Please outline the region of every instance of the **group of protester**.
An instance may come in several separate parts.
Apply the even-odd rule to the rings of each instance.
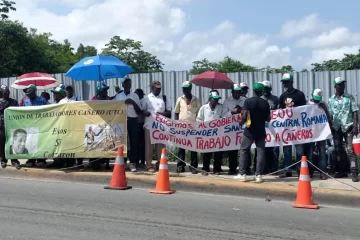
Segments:
[[[251,174],[251,146],[254,141],[256,145],[254,164],[255,180],[261,183],[263,174],[279,170],[279,147],[265,147],[265,123],[270,121],[270,111],[281,108],[296,107],[308,104],[313,104],[324,110],[328,118],[333,137],[333,145],[327,140],[311,143],[295,145],[296,161],[300,160],[303,155],[307,155],[310,161],[314,160],[313,152],[317,148],[318,156],[317,164],[321,170],[320,179],[327,180],[326,173],[338,178],[347,176],[350,169],[354,183],[359,181],[358,174],[357,157],[352,146],[352,138],[358,134],[358,108],[353,96],[345,92],[345,80],[339,77],[334,80],[335,88],[335,95],[328,99],[327,104],[323,101],[321,89],[314,89],[311,99],[307,102],[304,93],[293,86],[293,75],[286,73],[281,80],[285,90],[279,98],[273,95],[270,81],[257,82],[253,86],[253,97],[247,98],[249,87],[244,83],[234,84],[231,92],[231,96],[220,103],[221,96],[217,90],[211,90],[208,97],[208,101],[203,106],[197,97],[192,94],[192,83],[186,80],[182,85],[183,95],[177,99],[174,111],[175,120],[188,121],[208,121],[236,114],[242,114],[242,124],[246,125],[240,149],[240,159],[238,150],[223,152],[215,150],[211,153],[203,153],[203,175],[208,175],[210,171],[210,160],[214,158],[213,173],[219,175],[222,171],[221,167],[224,154],[228,156],[229,168],[228,175],[237,175],[237,166],[239,166],[238,175],[234,178],[243,181],[248,181],[247,175]],[[109,100],[124,101],[127,106],[127,130],[129,138],[129,149],[128,158],[130,171],[135,172],[140,168],[144,168],[149,172],[156,172],[163,144],[151,144],[150,129],[152,123],[150,116],[152,112],[171,118],[171,106],[167,103],[166,96],[161,94],[162,86],[159,81],[152,81],[150,93],[146,95],[142,89],[137,89],[131,93],[132,81],[129,77],[121,81],[122,88],[115,86],[116,96],[108,96],[109,87],[103,82],[96,87],[96,94],[89,100]],[[5,156],[5,144],[6,140],[5,131],[4,110],[9,107],[20,106],[38,106],[50,104],[50,95],[44,92],[38,97],[36,85],[29,85],[24,91],[26,95],[19,103],[14,99],[10,98],[10,92],[8,86],[2,85],[0,103],[0,151],[1,165],[4,169],[7,165],[7,160]],[[72,86],[61,85],[55,89],[50,91],[54,94],[54,104],[64,104],[75,101],[80,101],[80,98],[74,96],[74,90]],[[283,146],[285,170],[281,177],[292,177],[292,146]],[[54,163],[50,167],[73,167],[77,160],[78,169],[83,170],[83,159],[54,159]],[[177,173],[185,172],[185,149],[178,149]],[[189,170],[194,174],[198,174],[198,152],[191,152]],[[27,166],[46,166],[46,159],[28,159]],[[106,168],[110,168],[109,163],[110,159],[105,159],[93,161],[90,160],[94,169],[99,169],[102,163],[106,163]],[[156,166],[152,165],[154,146],[156,150],[157,160]],[[20,161],[12,159],[11,164],[20,169]],[[89,134],[88,141],[95,136]],[[345,149],[342,143],[345,139]],[[251,119],[251,124],[246,120]],[[17,141],[16,137],[11,141]]]

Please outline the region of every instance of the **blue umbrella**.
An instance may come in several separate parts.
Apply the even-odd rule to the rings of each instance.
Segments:
[[[71,68],[65,75],[72,78],[76,80],[93,80],[100,81],[113,78],[122,78],[133,71],[133,69],[125,63],[119,59],[113,56],[104,56],[98,55],[96,56],[86,57],[81,60],[73,66]]]

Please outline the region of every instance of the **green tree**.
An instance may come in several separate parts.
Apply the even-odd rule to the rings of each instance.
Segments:
[[[279,68],[272,68],[269,66],[260,70],[264,71],[265,70],[271,73],[286,73],[293,72],[296,70],[290,65],[286,65]]]
[[[1,16],[0,14],[1,20],[6,20],[10,17],[8,17],[8,13],[11,11],[16,11],[16,7],[15,9],[14,5],[17,4],[13,1],[3,0],[0,2],[0,10]]]
[[[17,76],[27,72],[38,71],[42,71],[46,70],[45,53],[37,44],[31,36],[28,30],[22,24],[18,22],[6,21],[0,21],[0,45],[1,49],[0,54],[0,77],[8,77]]]
[[[222,61],[215,63],[217,62],[211,62],[206,59],[206,58],[202,60],[196,61],[193,62],[193,66],[191,70],[190,69],[190,73],[194,75],[202,73],[206,71],[216,71],[225,73],[236,72],[252,72],[258,70],[254,67],[249,65],[244,64],[241,62],[237,60],[235,60],[227,56]]]
[[[84,45],[80,43],[79,47],[77,49],[76,54],[75,54],[78,61],[85,57],[92,56],[98,55],[97,54],[97,49],[93,46],[84,46]]]
[[[119,36],[115,36],[110,39],[109,44],[106,44],[104,49],[102,49],[102,55],[111,55],[117,57],[133,68],[135,72],[147,72],[162,71],[164,65],[157,57],[146,51],[142,50],[143,46],[140,41],[136,41],[132,39],[123,39]]]
[[[349,70],[360,69],[360,48],[357,54],[344,54],[344,57],[341,59],[335,59],[324,61],[321,63],[315,63],[311,64],[313,67],[312,71],[332,71]]]

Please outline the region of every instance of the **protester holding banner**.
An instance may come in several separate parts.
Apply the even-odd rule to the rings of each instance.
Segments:
[[[309,143],[307,144],[311,147],[310,148],[308,152],[310,161],[313,162],[312,156],[316,144],[319,154],[318,163],[318,167],[324,172],[328,171],[327,170],[327,164],[326,145],[326,140],[321,141]],[[330,126],[332,125],[332,123],[330,115],[328,109],[326,105],[322,100],[322,90],[317,88],[315,88],[312,93],[312,97],[310,101],[309,100],[309,104],[316,105],[325,112],[326,115]],[[327,178],[326,174],[320,172],[320,179],[322,180],[326,180]]]
[[[130,169],[132,173],[137,171],[136,167],[137,167],[139,157],[138,156],[138,147],[139,141],[138,136],[139,138],[138,129],[138,115],[142,112],[140,100],[137,94],[131,92],[132,80],[129,78],[122,79],[123,92],[117,94],[113,100],[120,101],[124,101],[127,106],[127,128],[129,140],[130,150],[128,157],[130,160]]]
[[[358,113],[359,109],[356,103],[355,99],[351,94],[345,93],[345,86],[346,80],[340,77],[336,77],[334,81],[335,89],[335,95],[328,99],[329,112],[332,118],[332,124],[334,144],[337,159],[338,171],[334,177],[338,178],[347,177],[348,168],[346,170],[346,164],[347,158],[350,162],[350,169],[352,177],[353,182],[359,182],[358,173],[358,167],[357,156],[355,155],[353,145],[352,146],[353,137],[358,135]],[[343,144],[343,137],[345,140],[345,149],[344,151]],[[346,151],[348,158],[344,157]]]
[[[152,164],[153,150],[153,144],[151,144],[151,139],[150,132],[151,126],[153,122],[152,121],[151,114],[159,114],[169,118],[171,117],[171,109],[169,105],[164,100],[164,96],[160,95],[162,88],[162,84],[158,81],[154,80],[151,84],[151,93],[145,97],[143,109],[145,117],[146,117],[144,126],[145,130],[145,154],[147,171],[152,172],[156,172]],[[156,148],[157,158],[158,163],[160,160],[162,149],[166,146],[163,144],[156,143],[158,144],[154,144]]]
[[[277,146],[275,147],[267,147],[265,150],[265,156],[268,156],[265,162],[264,173],[270,173],[275,172],[278,170],[279,160],[279,147]],[[272,94],[272,85],[270,81],[266,80],[265,80],[261,83],[264,85],[264,89],[262,98],[268,102],[270,107],[270,110],[275,110],[279,108],[279,98],[276,96]],[[257,154],[255,149],[255,151],[255,163],[256,161],[256,156]],[[256,162],[254,165],[256,166]]]
[[[201,107],[201,104],[199,99],[191,93],[192,89],[192,83],[189,81],[185,81],[182,85],[183,95],[177,99],[175,107],[175,120],[188,121],[195,122],[199,111]],[[178,158],[180,159],[177,164],[177,173],[185,172],[185,165],[186,167],[185,158],[185,149],[179,148],[178,153]],[[198,162],[198,156],[196,151],[190,151],[191,161],[189,168],[192,174],[197,174]]]
[[[65,87],[65,97],[58,102],[61,103],[66,103],[71,102],[78,101],[82,100],[78,97],[74,96],[74,90],[72,86],[70,85],[69,85]]]
[[[222,118],[227,114],[227,111],[219,101],[221,98],[217,90],[211,90],[209,96],[209,102],[204,105],[200,108],[197,116],[196,121],[200,122],[209,121]],[[222,161],[222,151],[217,151],[215,152],[211,152],[203,153],[203,166],[202,170],[203,170],[202,174],[206,176],[210,170],[210,162],[213,155],[214,157],[214,163],[213,172],[215,175],[219,175],[221,171]]]
[[[0,89],[1,96],[0,101],[0,150],[1,166],[2,168],[6,168],[8,160],[6,159],[5,150],[6,141],[5,122],[5,109],[9,108],[10,107],[18,107],[19,105],[17,101],[17,100],[10,98],[10,93],[9,89],[6,85],[2,85]],[[14,159],[10,161],[12,165],[18,169],[20,169],[20,163],[18,160]]]
[[[238,84],[234,84],[232,90],[232,96],[229,97],[224,101],[223,106],[228,112],[228,115],[240,114],[243,106],[246,99],[245,97],[241,96],[241,88]],[[235,175],[236,173],[236,169],[238,165],[238,150],[234,150],[232,151],[228,151],[228,155],[229,167],[228,175]]]
[[[59,103],[61,100],[65,98],[65,90],[59,87],[58,87],[53,90],[50,91],[54,94],[53,95],[55,103]]]
[[[266,122],[270,122],[271,119],[270,114],[270,107],[267,101],[262,98],[261,97],[264,90],[264,85],[261,83],[255,83],[253,86],[254,96],[250,98],[246,99],[242,112],[242,119],[239,125],[243,125],[246,121],[246,127],[243,136],[240,149],[239,174],[233,178],[242,181],[247,181],[246,173],[247,163],[248,156],[250,155],[250,149],[254,141],[256,146],[257,152],[257,158],[256,165],[255,178],[256,182],[262,182],[262,176],[264,167],[265,159],[266,130],[265,127]]]
[[[37,96],[36,91],[37,93],[37,88],[35,85],[31,84],[26,88],[22,91],[28,96],[24,98],[23,97],[22,103],[19,105],[24,106],[38,106],[47,105],[48,103],[48,101],[42,97]],[[37,162],[38,166],[45,166],[46,164],[46,159],[29,159],[26,163],[27,167],[31,167],[35,166],[35,162]]]
[[[285,92],[280,95],[279,102],[279,107],[283,109],[288,108],[303,106],[307,104],[307,102],[304,93],[293,86],[293,75],[289,73],[285,73],[282,77],[281,81],[283,85]],[[292,146],[288,145],[283,147],[284,159],[285,167],[286,169],[284,174],[279,177],[292,177],[292,172],[290,167],[288,166],[292,165]],[[304,148],[303,144],[295,144],[296,154],[296,162],[301,160],[301,159],[304,154]],[[297,170],[299,174],[299,166]]]

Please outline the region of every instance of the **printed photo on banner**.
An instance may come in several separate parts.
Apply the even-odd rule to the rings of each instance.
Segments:
[[[117,151],[117,146],[121,145],[125,143],[124,138],[124,124],[85,124],[85,134],[84,145],[86,151]]]
[[[19,128],[15,129],[11,129],[11,136],[10,143],[11,141],[10,150],[10,154],[32,154],[37,152],[38,145],[39,129],[40,128]]]

